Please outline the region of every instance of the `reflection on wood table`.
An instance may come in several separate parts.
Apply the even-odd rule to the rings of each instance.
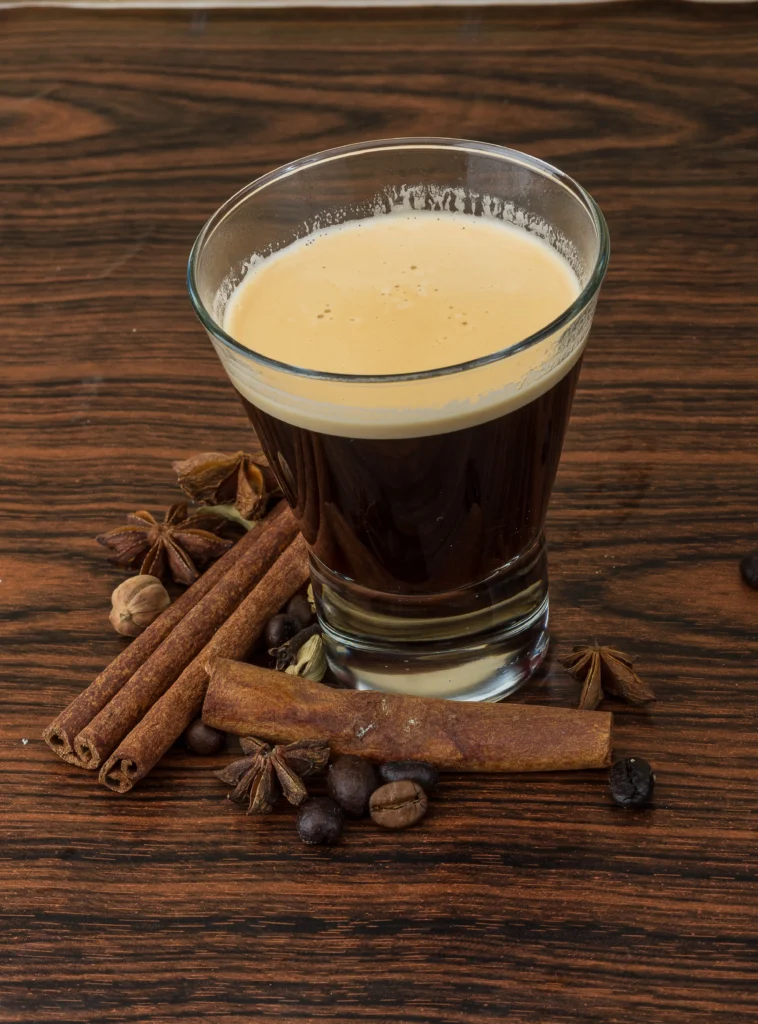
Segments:
[[[758,544],[758,326],[755,180],[758,84],[758,8],[651,4],[440,12],[0,12],[1,275],[0,416],[0,671],[2,788],[0,1020],[57,1024],[191,1021],[443,1024],[755,1021],[758,1008],[756,876],[758,597],[738,579],[738,557]],[[424,824],[399,835],[356,824],[334,850],[302,847],[287,807],[258,822],[237,811],[212,773],[227,757],[202,760],[176,750],[129,797],[118,797],[52,756],[39,739],[42,728],[122,647],[107,621],[109,593],[123,577],[92,539],[138,507],[158,510],[177,498],[171,460],[205,450],[244,449],[249,429],[185,295],[184,263],[196,231],[220,202],[255,175],[307,152],[359,139],[415,133],[480,138],[520,148],[557,163],[591,190],[608,216],[613,250],[550,512],[553,662],[522,699],[572,704],[579,692],[555,663],[576,642],[603,640],[630,653],[661,699],[647,710],[618,711],[616,752],[649,758],[660,778],[654,808],[631,814],[611,805],[603,773],[446,779]]]

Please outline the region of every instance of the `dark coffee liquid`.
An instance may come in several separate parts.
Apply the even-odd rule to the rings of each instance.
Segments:
[[[558,463],[581,363],[581,359],[555,386],[528,404],[501,417],[476,426],[426,437],[381,440],[334,436],[297,427],[267,415],[241,399],[314,554],[333,571],[373,591],[409,595],[447,592],[485,579],[532,546],[540,536]]]

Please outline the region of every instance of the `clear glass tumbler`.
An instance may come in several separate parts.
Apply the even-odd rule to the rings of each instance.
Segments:
[[[610,252],[604,217],[590,195],[564,173],[532,157],[494,145],[451,139],[413,138],[361,143],[305,157],[261,177],[237,193],[212,216],[199,235],[190,255],[188,281],[193,305],[245,407],[310,547],[313,586],[330,665],[341,681],[357,687],[468,700],[496,700],[518,687],[542,660],[547,646],[548,584],[544,523],[583,353]],[[544,329],[488,356],[428,371],[374,376],[319,372],[270,359],[240,344],[223,329],[224,307],[255,257],[266,257],[313,231],[350,220],[389,215],[401,209],[492,218],[520,226],[548,242],[572,267],[581,284],[578,298]]]

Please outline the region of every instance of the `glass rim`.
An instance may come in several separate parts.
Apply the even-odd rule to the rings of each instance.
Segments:
[[[423,380],[472,370],[498,362],[532,347],[561,330],[586,308],[599,290],[609,262],[610,240],[604,215],[591,195],[571,177],[546,161],[522,152],[492,143],[440,137],[401,137],[361,142],[328,149],[304,156],[274,169],[255,179],[239,190],[217,209],[203,226],[191,249],[187,271],[187,285],[193,309],[205,329],[221,343],[247,358],[279,371],[305,378],[347,383],[392,383]],[[351,374],[300,367],[264,355],[243,345],[224,330],[206,307],[200,296],[196,278],[197,264],[204,247],[216,229],[230,213],[249,198],[278,181],[318,165],[349,157],[389,149],[452,149],[476,153],[523,165],[559,183],[579,201],[589,215],[598,237],[598,255],[587,283],[573,302],[548,324],[523,339],[495,352],[456,364],[427,370],[392,374]]]

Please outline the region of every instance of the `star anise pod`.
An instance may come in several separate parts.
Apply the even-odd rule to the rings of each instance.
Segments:
[[[203,453],[186,460],[173,462],[173,467],[177,474],[180,487],[192,499],[201,503],[215,505],[233,504],[245,520],[259,518],[265,511],[269,497],[279,492],[275,478],[262,454],[254,456],[241,451],[231,455],[212,452]]]
[[[168,573],[178,583],[190,585],[198,578],[199,572],[196,563],[203,563],[217,558],[232,546],[232,541],[220,538],[214,533],[226,525],[226,519],[202,512],[188,515],[186,503],[179,503],[170,507],[161,523],[152,514],[144,510],[133,513],[127,517],[128,525],[117,528],[96,538],[99,543],[111,549],[117,562],[131,568],[140,563],[139,572],[164,579]]]
[[[583,683],[578,709],[591,710],[596,708],[604,697],[604,690],[632,705],[639,705],[656,700],[654,692],[634,671],[631,659],[618,650],[595,643],[594,645],[574,645],[572,654],[561,663],[572,676]]]
[[[248,803],[248,814],[270,812],[282,793],[289,802],[297,806],[307,797],[307,791],[301,779],[324,769],[330,757],[330,748],[327,741],[300,741],[285,745],[272,746],[253,737],[243,737],[240,742],[246,756],[233,762],[224,769],[215,773],[218,779],[235,788],[230,798],[241,803]]]

